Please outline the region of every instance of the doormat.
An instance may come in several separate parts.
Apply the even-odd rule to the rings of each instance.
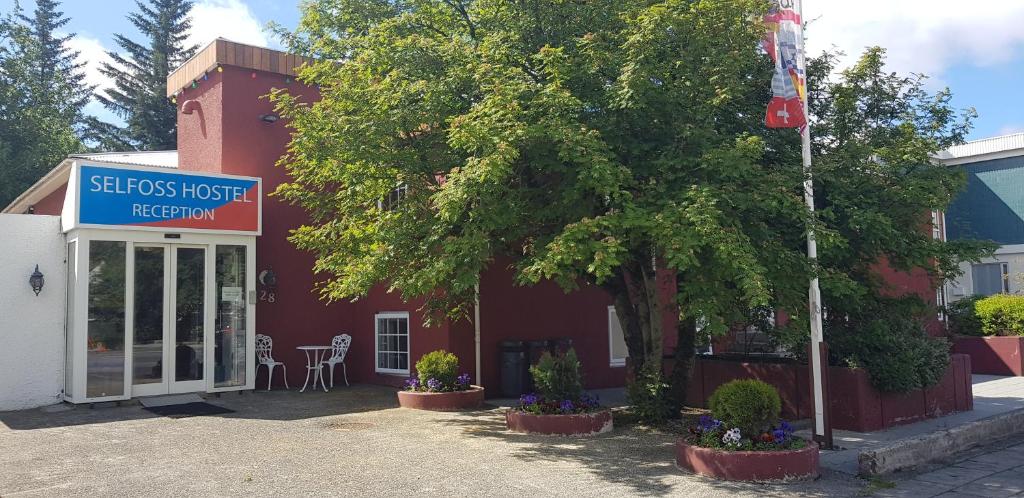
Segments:
[[[165,417],[177,419],[199,416],[219,415],[230,413],[234,413],[234,410],[229,409],[203,402],[193,402],[193,403],[148,407],[143,409]]]

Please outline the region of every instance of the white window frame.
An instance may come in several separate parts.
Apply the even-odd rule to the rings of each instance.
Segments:
[[[628,348],[624,357],[620,358],[616,358],[614,355],[614,348],[613,325],[618,322],[617,314],[614,306],[610,305],[608,308],[608,333],[609,355],[610,367],[625,367],[628,356]],[[624,338],[624,329],[623,331],[623,340]]]
[[[411,327],[410,314],[407,312],[381,312],[374,315],[374,365],[376,373],[410,375],[411,353]],[[381,319],[406,319],[406,349],[405,353],[407,360],[407,369],[397,369],[381,368],[379,365],[379,355],[381,351],[379,349],[380,329],[379,327]],[[389,353],[401,353],[401,351],[385,351]]]
[[[405,183],[399,183],[395,189],[391,190],[385,198],[377,201],[378,209],[382,211],[395,211],[406,198],[408,194],[408,185]]]

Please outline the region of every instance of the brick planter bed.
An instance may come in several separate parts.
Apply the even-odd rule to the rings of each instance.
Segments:
[[[952,352],[969,355],[971,359],[972,372],[982,374],[1016,376],[1024,376],[1024,357],[1021,352],[1024,347],[1024,337],[1014,336],[993,336],[991,337],[959,337],[953,340]]]
[[[871,384],[866,370],[829,366],[832,423],[834,428],[862,432],[869,432],[973,409],[971,374],[971,357],[961,354],[953,354],[949,367],[939,383],[927,389],[898,394],[878,392]],[[782,417],[790,419],[810,418],[812,414],[812,401],[808,369],[806,365],[792,363],[748,362],[721,360],[712,357],[696,359],[689,387],[687,404],[697,407],[706,406],[706,400],[717,387],[731,380],[749,378],[761,380],[776,388],[782,400]]]
[[[471,386],[469,390],[449,392],[432,392],[398,391],[397,395],[400,407],[406,408],[435,411],[459,411],[476,409],[482,406],[484,400],[485,388],[478,386]]]
[[[517,410],[507,410],[506,415],[506,422],[509,430],[522,433],[569,436],[587,436],[607,432],[613,430],[613,422],[611,410],[603,410],[591,413],[560,415],[537,415]]]
[[[779,451],[727,451],[690,445],[681,439],[676,445],[676,465],[682,469],[701,475],[714,478],[734,481],[781,482],[809,480],[817,478],[819,474],[819,451],[816,444],[810,442],[803,448],[797,450]]]

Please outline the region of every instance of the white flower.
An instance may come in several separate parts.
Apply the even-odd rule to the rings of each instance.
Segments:
[[[739,428],[734,428],[729,430],[724,434],[722,438],[722,442],[727,445],[734,445],[739,446],[741,438],[741,434]]]

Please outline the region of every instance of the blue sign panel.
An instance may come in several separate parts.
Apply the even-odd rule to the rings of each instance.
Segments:
[[[83,165],[80,169],[79,200],[79,220],[80,224],[138,226],[255,232],[259,231],[260,193],[259,181],[254,179],[177,173]]]

